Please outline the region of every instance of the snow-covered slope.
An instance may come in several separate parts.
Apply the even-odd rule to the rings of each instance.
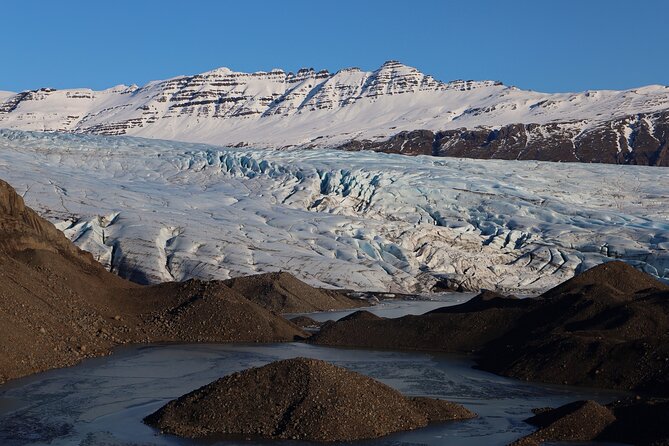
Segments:
[[[539,137],[556,132],[568,142],[613,120],[632,120],[619,129],[611,142],[623,151],[634,148],[625,132],[633,132],[639,115],[652,127],[659,118],[663,124],[668,119],[652,115],[669,109],[669,87],[651,86],[625,91],[590,91],[582,93],[547,94],[521,90],[490,81],[456,81],[444,83],[396,61],[389,61],[373,72],[345,69],[333,74],[307,68],[291,74],[277,69],[270,72],[240,73],[223,68],[193,76],[182,76],[167,80],[151,82],[143,87],[123,85],[101,91],[86,89],[64,90],[43,89],[25,92],[6,97],[0,94],[0,128],[127,135],[227,145],[249,145],[259,147],[315,146],[332,147],[355,141],[382,141],[400,132],[421,129],[440,131],[485,128],[488,133],[513,124],[543,124],[560,123],[559,127],[542,127],[535,132]],[[446,148],[433,154],[447,154],[453,140],[449,139]],[[408,148],[398,152],[415,153]]]
[[[312,283],[366,289],[408,291],[429,289],[439,277],[469,287],[537,290],[552,286],[573,275],[576,270],[613,258],[622,258],[653,274],[669,278],[669,181],[661,168],[520,161],[485,161],[421,156],[412,158],[371,152],[249,150],[134,138],[23,132],[0,130],[0,177],[10,182],[31,206],[56,223],[76,244],[90,251],[114,272],[140,281],[153,282],[193,277],[220,278],[263,271],[287,270]]]

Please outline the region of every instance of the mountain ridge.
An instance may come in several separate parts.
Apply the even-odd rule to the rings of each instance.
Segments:
[[[669,166],[669,87],[656,85],[627,90],[592,90],[580,93],[542,93],[521,89],[494,81],[441,81],[397,61],[387,61],[374,72],[347,67],[336,72],[303,68],[294,73],[278,69],[248,73],[237,72],[225,67],[190,76],[180,76],[139,86],[118,85],[104,90],[43,88],[14,94],[0,92],[0,128],[135,136],[222,145],[279,148],[339,148],[349,150],[371,150],[412,155],[424,154],[438,156],[661,165]],[[415,131],[431,132],[434,136],[431,150],[421,141],[408,140],[402,136]]]

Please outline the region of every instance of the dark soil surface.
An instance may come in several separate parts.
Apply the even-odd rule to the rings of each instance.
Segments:
[[[669,400],[645,399],[639,397],[618,401],[605,406],[592,401],[577,401],[555,409],[545,411],[527,420],[530,423],[538,427],[537,431],[513,443],[513,446],[537,446],[545,442],[562,441],[587,441],[620,442],[638,445],[658,446],[669,444]]]
[[[168,433],[192,438],[205,437],[218,437],[295,439],[317,441],[348,441],[380,437],[393,432],[416,429],[432,422],[457,420],[471,418],[476,415],[463,407],[450,402],[425,398],[408,398],[391,388],[368,377],[319,360],[303,358],[297,358],[276,362],[230,375],[172,401],[145,419],[146,423]]]
[[[502,296],[486,291],[464,304],[439,309],[420,316],[407,316],[395,319],[349,318],[325,325],[310,341],[322,345],[375,348],[431,350],[450,352],[477,353],[479,365],[486,370],[516,378],[554,383],[640,391],[658,395],[669,395],[669,287],[625,263],[615,261],[597,266],[545,293],[537,298],[520,299]]]

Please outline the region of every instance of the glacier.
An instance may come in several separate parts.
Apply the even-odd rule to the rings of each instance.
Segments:
[[[556,285],[581,270],[612,259],[622,259],[660,278],[669,279],[669,179],[658,167],[443,158],[329,150],[284,150],[237,148],[132,137],[0,130],[0,177],[13,185],[29,204],[113,272],[144,284],[193,278],[214,279],[278,270],[288,271],[313,285],[394,292],[429,292],[438,280],[465,289],[485,288],[532,294]]]

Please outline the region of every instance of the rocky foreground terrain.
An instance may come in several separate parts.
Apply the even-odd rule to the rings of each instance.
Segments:
[[[290,439],[325,442],[350,441],[380,437],[396,431],[414,430],[429,423],[467,419],[475,417],[474,413],[457,404],[442,400],[405,397],[395,390],[373,379],[320,360],[304,358],[296,358],[276,362],[227,376],[170,402],[146,418],[145,422],[167,433],[194,438],[259,438]]]
[[[526,91],[494,81],[439,81],[397,61],[388,61],[372,72],[349,68],[333,73],[306,68],[294,73],[277,69],[269,72],[243,73],[221,68],[199,74],[151,82],[141,87],[121,85],[101,91],[86,89],[58,90],[47,88],[17,93],[0,91],[0,128],[114,135],[127,135],[234,146],[286,148],[339,148],[349,150],[368,149],[390,153],[495,159],[513,159],[669,166],[669,87],[656,85],[623,91],[593,91],[553,94]]]
[[[551,411],[533,421],[540,427],[538,433],[522,441],[601,439],[647,444],[667,444],[665,425],[651,422],[666,416],[666,398],[669,394],[669,286],[625,263],[616,261],[601,264],[534,298],[521,299],[486,291],[462,305],[442,308],[420,316],[385,319],[361,310],[336,322],[327,322],[309,339],[316,344],[353,347],[427,350],[476,354],[480,368],[516,378],[555,383],[628,390],[640,393],[639,398],[613,403],[606,407],[585,403]],[[129,282],[107,271],[88,253],[77,248],[58,229],[31,210],[9,184],[0,181],[0,331],[0,381],[75,363],[86,357],[108,354],[114,346],[129,343],[152,342],[275,342],[306,338],[310,335],[277,314],[288,310],[359,306],[336,292],[314,289],[281,272],[227,281],[186,281],[144,286]],[[423,408],[430,406],[430,414],[441,413],[432,401],[412,401],[419,424],[428,421]],[[300,325],[314,325],[305,319]],[[291,437],[308,433],[296,431]],[[631,422],[640,417],[644,423]]]
[[[0,181],[0,340],[0,382],[51,368],[71,365],[84,358],[106,354],[115,346],[128,343],[153,342],[268,342],[290,341],[306,336],[303,331],[274,312],[307,308],[294,304],[284,307],[280,304],[294,299],[304,303],[313,295],[320,308],[346,308],[361,304],[330,291],[324,292],[306,285],[286,275],[244,278],[244,288],[236,291],[219,281],[206,282],[195,280],[166,283],[153,286],[141,286],[125,280],[106,270],[88,253],[77,248],[57,229],[25,205],[23,200],[7,183]],[[276,300],[269,309],[262,306],[267,303],[257,297],[269,288]]]
[[[573,441],[577,442],[598,441],[656,446],[669,444],[669,430],[666,423],[669,411],[669,286],[621,262],[611,262],[597,266],[534,298],[521,299],[487,291],[460,305],[438,309],[419,316],[386,319],[361,310],[335,322],[326,322],[309,340],[317,344],[352,347],[441,351],[474,354],[479,367],[492,372],[524,380],[633,391],[636,395],[604,406],[592,401],[578,401],[559,408],[540,408],[528,422],[537,426],[537,431],[513,443],[517,446],[535,446],[549,442]]]

